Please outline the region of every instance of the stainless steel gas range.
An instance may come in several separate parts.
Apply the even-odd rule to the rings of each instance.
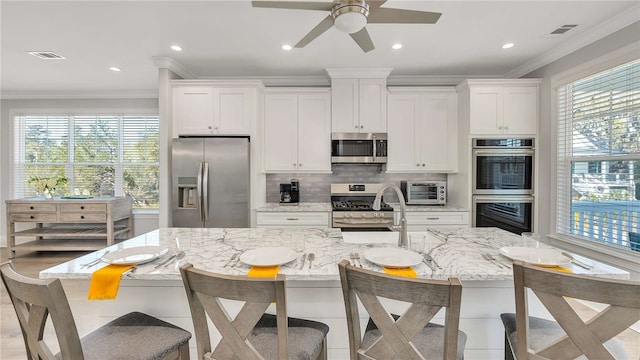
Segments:
[[[376,193],[384,184],[331,184],[332,218],[332,227],[336,228],[340,228],[344,231],[389,231],[394,223],[394,217],[393,208],[382,201],[380,211],[373,210],[372,206]]]

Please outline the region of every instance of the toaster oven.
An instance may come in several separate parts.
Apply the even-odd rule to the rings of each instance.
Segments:
[[[445,205],[447,200],[447,183],[444,181],[401,181],[401,189],[407,205]]]

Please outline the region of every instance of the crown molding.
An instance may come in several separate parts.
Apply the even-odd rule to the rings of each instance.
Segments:
[[[325,69],[330,78],[376,78],[376,79],[389,77],[390,74],[393,69],[391,68],[373,68],[369,69],[347,68],[342,68],[338,69],[335,68]]]
[[[5,100],[52,100],[75,99],[135,99],[158,98],[158,90],[142,91],[85,91],[79,92],[73,91],[67,92],[55,90],[53,91],[25,92],[16,91],[14,92],[4,92],[0,95],[0,99]]]
[[[476,75],[472,76],[466,75],[408,75],[404,76],[390,76],[387,80],[387,85],[390,86],[453,86],[457,85],[465,80],[478,78],[479,79],[491,78],[494,79],[500,79],[504,77],[497,75],[482,75],[480,76]]]
[[[198,78],[194,73],[189,70],[183,65],[172,58],[159,56],[155,56],[151,58],[154,64],[158,68],[165,68],[170,70],[184,79],[193,79]]]
[[[267,87],[325,87],[330,86],[330,83],[326,76],[217,76],[213,77],[200,77],[199,79],[205,80],[238,81],[260,81]]]
[[[587,30],[574,38],[570,39],[526,63],[505,74],[506,78],[518,78],[523,76],[588,45],[640,20],[640,3],[625,11],[594,27]]]

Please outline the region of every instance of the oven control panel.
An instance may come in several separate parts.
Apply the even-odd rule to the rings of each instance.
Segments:
[[[349,191],[360,191],[364,192],[365,190],[365,185],[363,184],[349,184]]]

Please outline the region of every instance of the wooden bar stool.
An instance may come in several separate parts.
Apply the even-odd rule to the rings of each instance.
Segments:
[[[191,333],[174,325],[140,312],[133,312],[120,317],[106,324],[82,338],[79,337],[74,319],[65,292],[59,279],[42,280],[30,278],[17,273],[9,263],[5,263],[0,266],[0,275],[11,299],[19,321],[24,339],[28,358],[35,360],[48,360],[61,359],[68,360],[111,359],[116,360],[189,359],[189,341]],[[60,351],[55,355],[43,338],[46,321],[51,317]]]

